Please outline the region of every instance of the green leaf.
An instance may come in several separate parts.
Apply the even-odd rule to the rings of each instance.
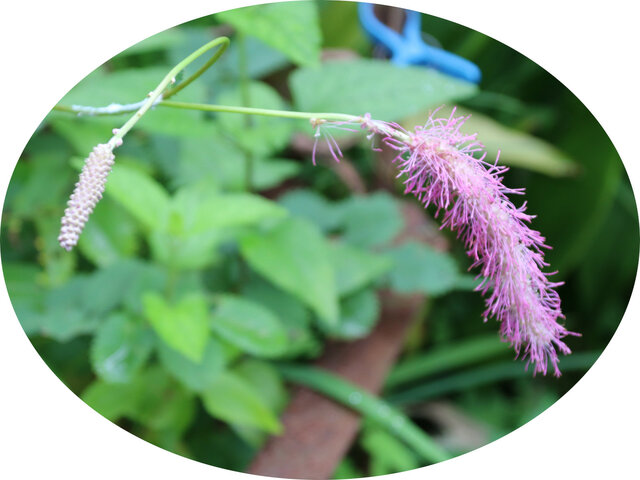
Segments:
[[[163,364],[167,371],[188,388],[193,391],[200,392],[205,390],[211,386],[217,377],[222,371],[226,363],[225,350],[221,343],[214,338],[210,338],[207,344],[202,360],[199,362],[195,362],[172,348],[168,347],[165,342],[158,342],[158,350],[160,362]]]
[[[278,357],[287,350],[287,333],[284,327],[273,313],[259,304],[231,295],[223,295],[220,299],[211,319],[211,328],[221,337],[240,348],[244,351],[253,355],[267,357]]]
[[[336,324],[338,315],[337,295],[335,281],[335,274],[326,242],[318,230],[312,225],[300,219],[286,219],[267,232],[247,234],[241,241],[241,253],[252,268],[279,287],[297,297],[315,311],[322,320],[328,324]]]
[[[294,123],[287,119],[271,117],[255,116],[248,117],[233,113],[218,113],[218,124],[221,130],[232,137],[235,143],[240,146],[242,150],[259,157],[267,157],[281,150],[288,144],[295,127]],[[241,90],[239,85],[229,89],[220,94],[216,99],[217,103],[224,105],[243,106],[268,109],[282,110],[287,107],[275,89],[264,83],[253,81],[248,84],[247,92],[248,104],[245,104]]]
[[[40,269],[35,265],[28,263],[22,263],[12,262],[5,260],[2,266],[4,276],[10,300],[17,317],[27,335],[37,334],[39,327],[39,321],[44,295],[43,287],[38,280],[38,277],[41,273]]]
[[[153,179],[144,173],[130,166],[116,163],[107,180],[105,192],[119,203],[137,220],[149,230],[160,229],[169,206],[169,197],[164,189]]]
[[[154,292],[143,295],[143,300],[145,315],[157,333],[168,345],[195,362],[202,361],[209,338],[208,312],[206,300],[201,294],[193,293],[185,296],[174,305],[167,304],[164,298]]]
[[[122,313],[115,313],[108,318],[97,330],[91,345],[90,358],[94,371],[103,379],[108,382],[129,382],[137,372],[141,369],[151,353],[152,345],[152,336],[139,320]]]
[[[196,185],[180,190],[176,195],[172,203],[172,210],[179,214],[181,223],[180,228],[187,235],[203,233],[210,230],[234,227],[255,225],[266,219],[273,218],[280,218],[286,216],[286,211],[274,202],[257,195],[246,193],[228,193],[222,194],[209,190],[206,185]]]
[[[338,324],[334,327],[328,328],[327,332],[331,337],[343,340],[353,340],[362,338],[369,334],[378,321],[380,310],[380,306],[378,298],[376,294],[373,290],[363,290],[346,298],[341,302],[340,309],[340,319]]]
[[[458,270],[456,264],[448,254],[436,251],[428,245],[415,243],[408,243],[401,246],[390,249],[387,253],[392,260],[394,265],[390,273],[390,279],[391,287],[398,292],[405,293],[422,292],[433,296],[444,294],[456,287],[458,280]]]
[[[99,202],[86,225],[78,242],[78,247],[83,254],[95,264],[102,267],[110,265],[124,258],[132,256],[137,250],[139,243],[137,233],[136,224],[123,208],[116,204],[109,198],[104,198]]]
[[[296,109],[300,111],[323,111],[338,112],[357,115],[370,112],[373,118],[388,121],[397,121],[409,115],[446,103],[467,98],[475,92],[476,86],[424,67],[398,67],[386,61],[369,59],[357,59],[359,60],[326,62],[319,67],[298,69],[290,76],[290,85]]]
[[[96,316],[102,317],[108,314],[123,302],[131,286],[135,283],[145,265],[135,260],[123,260],[102,269],[98,270],[85,281],[81,305],[84,310],[91,313]]]
[[[223,372],[218,376],[210,387],[201,395],[205,408],[210,415],[225,421],[241,425],[256,427],[269,433],[278,434],[283,429],[274,412],[267,404],[260,393],[253,388],[251,384],[236,374],[229,372]]]
[[[341,243],[332,243],[331,248],[332,261],[336,274],[336,281],[337,291],[340,296],[345,296],[355,292],[370,284],[379,278],[391,268],[392,264],[389,258]]]
[[[245,359],[234,368],[233,372],[243,379],[255,389],[260,392],[261,397],[272,411],[279,415],[282,412],[288,401],[288,394],[283,382],[278,372],[270,363],[256,359]],[[250,444],[258,448],[263,444],[267,437],[266,433],[253,427],[235,425],[234,430],[246,441]]]
[[[79,335],[90,333],[94,331],[98,325],[98,317],[89,314],[84,308],[85,296],[85,288],[87,277],[78,275],[74,277],[66,284],[58,288],[49,291],[45,298],[43,312],[33,321],[38,324],[31,327],[43,335],[62,342],[67,341]]]
[[[320,59],[321,37],[317,8],[313,2],[297,2],[293,3],[278,3],[248,7],[220,13],[216,15],[221,21],[230,23],[240,32],[257,38],[288,56],[293,62],[299,65],[313,65],[318,63]]]
[[[251,181],[253,188],[257,190],[263,190],[275,187],[281,184],[285,180],[295,177],[301,170],[301,165],[294,160],[279,158],[269,158],[265,159],[255,159],[252,165],[253,169]]]
[[[291,357],[303,354],[311,354],[319,351],[320,345],[312,329],[311,322],[311,314],[309,310],[300,300],[255,275],[250,281],[244,284],[242,288],[243,297],[261,304],[275,314],[286,329],[288,337],[286,355]]]
[[[258,196],[246,193],[236,193],[222,194],[212,191],[208,182],[201,182],[181,189],[172,200],[170,207],[160,229],[151,234],[150,241],[154,258],[159,262],[179,270],[204,268],[219,258],[216,248],[228,237],[234,233],[230,228],[247,226],[261,222],[267,219],[285,216],[287,212],[275,203]]]
[[[370,474],[374,476],[379,475],[383,475],[411,470],[419,467],[420,465],[414,453],[404,444],[383,429],[369,422],[363,432],[360,443],[369,455],[370,461]]]
[[[194,397],[172,381],[170,377],[161,369],[157,367],[153,367],[142,372],[129,382],[125,383],[110,383],[100,380],[89,385],[82,394],[83,401],[111,421],[116,421],[124,416],[155,430],[171,430],[179,434],[191,423],[195,414],[195,406]]]
[[[385,192],[377,192],[367,196],[356,196],[348,198],[339,205],[339,210],[344,228],[344,241],[363,247],[369,247],[388,243],[403,229],[404,221],[396,200],[389,194]]]
[[[340,223],[340,216],[337,207],[322,196],[311,190],[302,189],[290,190],[278,198],[278,202],[291,212],[291,214],[302,218],[315,224],[324,232],[332,231],[337,228]]]

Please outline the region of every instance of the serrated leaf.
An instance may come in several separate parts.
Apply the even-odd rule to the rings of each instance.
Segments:
[[[82,394],[83,401],[111,421],[115,421],[123,417],[127,417],[155,430],[170,429],[180,434],[191,422],[195,413],[195,406],[194,397],[188,392],[177,384],[159,367],[153,367],[142,372],[126,383],[109,383],[102,380],[96,381],[89,385]]]
[[[273,313],[259,304],[250,301],[242,298],[230,295],[220,297],[219,302],[211,318],[211,327],[216,334],[250,354],[265,357],[278,357],[286,351],[287,345],[287,333],[284,327]]]
[[[172,203],[172,210],[179,213],[181,220],[180,230],[189,235],[203,233],[210,230],[253,225],[270,218],[280,218],[286,216],[286,211],[274,202],[254,194],[246,193],[216,193],[197,185],[182,190],[177,193]]]
[[[415,243],[408,243],[390,250],[386,253],[393,260],[393,266],[390,275],[390,284],[393,289],[402,293],[422,292],[434,296],[444,294],[456,287],[459,278],[457,266],[450,255],[435,250],[428,245]]]
[[[117,313],[112,315],[98,328],[91,344],[90,357],[94,371],[103,379],[108,382],[129,382],[143,366],[151,353],[153,343],[150,331],[144,328],[143,324],[137,319],[122,313]]]
[[[262,398],[260,393],[251,386],[246,380],[231,372],[222,372],[202,395],[204,406],[208,413],[215,417],[228,422],[258,428],[267,432],[275,434],[279,433],[282,429],[281,425],[273,411]]]
[[[389,243],[403,228],[404,221],[396,200],[389,194],[385,192],[377,192],[367,196],[357,196],[351,197],[339,204],[339,212],[344,231],[344,241],[362,247],[369,247]]]
[[[341,243],[333,243],[331,246],[331,252],[332,260],[336,274],[336,283],[338,294],[344,296],[351,294],[370,284],[380,277],[391,268],[392,264],[389,258]]]
[[[116,163],[107,180],[105,192],[114,199],[148,230],[153,230],[161,227],[169,206],[169,196],[161,185],[148,175],[128,165],[120,164]]]
[[[343,340],[353,340],[365,337],[370,333],[378,321],[380,309],[379,301],[376,294],[373,290],[363,290],[342,300],[340,306],[340,318],[338,324],[334,327],[327,329],[327,332],[331,337]]]
[[[290,78],[290,85],[296,109],[300,111],[328,111],[359,115],[369,112],[374,118],[386,121],[395,121],[430,108],[471,96],[476,91],[476,86],[424,67],[398,67],[386,61],[367,59],[327,62],[318,67],[310,67],[296,70]]]
[[[43,311],[34,321],[38,324],[33,326],[38,333],[62,342],[67,341],[79,335],[93,332],[99,324],[98,317],[90,315],[83,307],[85,300],[85,288],[87,277],[77,275],[64,285],[48,292],[45,298]]]
[[[260,392],[262,398],[265,402],[276,414],[280,414],[286,405],[288,400],[288,395],[282,379],[279,373],[270,363],[256,359],[246,359],[233,368],[233,372]],[[234,430],[246,441],[257,448],[261,446],[267,437],[266,433],[253,427],[234,425]]]
[[[314,310],[323,321],[329,324],[336,324],[338,315],[337,295],[335,281],[335,274],[326,242],[318,230],[311,224],[299,219],[286,219],[266,233],[254,233],[246,235],[241,241],[240,248],[243,256],[252,268],[279,287],[297,297]]]
[[[185,296],[173,305],[169,305],[158,293],[152,292],[143,295],[143,303],[146,317],[160,337],[170,346],[194,362],[200,362],[204,355],[206,346],[209,340],[209,324],[207,303],[204,297],[198,293],[193,293]]]
[[[299,65],[312,65],[318,63],[320,58],[321,36],[317,8],[313,2],[295,2],[293,3],[278,3],[248,7],[220,13],[216,15],[221,21],[231,23],[235,29],[243,33],[257,38],[288,56],[291,60]]]
[[[317,352],[320,348],[320,344],[313,332],[311,324],[311,312],[300,300],[269,283],[264,279],[254,276],[251,280],[243,285],[242,294],[245,298],[262,305],[275,314],[286,329],[288,337],[286,355],[290,357]]]
[[[317,225],[321,230],[326,232],[331,231],[338,227],[340,220],[340,215],[336,206],[323,197],[312,190],[302,189],[288,191],[278,198],[278,203],[285,207],[292,215],[300,217]]]
[[[210,387],[214,382],[216,377],[221,373],[226,362],[225,353],[225,349],[219,341],[210,337],[201,362],[195,362],[180,353],[174,349],[167,346],[165,342],[158,342],[158,350],[160,362],[174,377],[192,391],[200,392]]]

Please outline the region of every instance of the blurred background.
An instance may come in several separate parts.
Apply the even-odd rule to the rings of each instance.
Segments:
[[[483,76],[477,85],[424,66],[399,67],[388,61],[389,52],[364,32],[355,3],[320,1],[259,6],[205,17],[158,34],[116,56],[79,83],[60,103],[98,106],[139,101],[182,58],[216,36],[229,35],[232,46],[208,72],[174,98],[178,101],[363,114],[413,127],[439,106],[471,114],[464,131],[476,132],[491,156],[512,167],[504,184],[527,189],[528,212],[538,215],[533,224],[553,248],[545,257],[565,285],[559,288],[568,329],[583,334],[567,340],[574,354],[561,359],[562,378],[533,376],[498,337],[496,321],[482,322],[483,298],[474,291],[465,251],[449,232],[438,231],[431,208],[416,216],[389,168],[390,152],[375,153],[361,135],[335,133],[346,157],[338,166],[320,143],[317,166],[311,165],[312,129],[306,122],[157,108],[146,116],[116,152],[117,166],[76,250],[68,254],[56,244],[60,220],[85,156],[128,117],[79,117],[52,111],[34,134],[15,168],[4,205],[0,241],[4,276],[16,314],[38,352],[62,382],[104,416],[150,443],[202,462],[239,471],[254,467],[269,438],[287,436],[288,408],[299,393],[283,364],[304,368],[327,359],[338,346],[355,342],[364,351],[388,309],[386,293],[412,306],[392,353],[377,375],[381,400],[402,411],[450,457],[472,450],[513,431],[549,407],[578,381],[606,346],[621,319],[630,296],[638,260],[638,220],[636,202],[623,166],[605,132],[583,104],[550,74],[515,51],[479,33],[429,15],[422,15],[423,41],[475,62]],[[322,465],[337,479],[398,472],[434,462],[366,414],[339,460]],[[378,19],[399,30],[406,16],[400,9],[377,8]],[[370,368],[362,359],[352,359],[354,371]]]

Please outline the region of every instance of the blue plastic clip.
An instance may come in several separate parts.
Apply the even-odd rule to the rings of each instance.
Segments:
[[[360,21],[363,27],[372,38],[391,51],[391,61],[395,64],[402,66],[411,65],[422,65],[434,68],[444,73],[477,84],[481,78],[481,72],[478,66],[470,61],[444,50],[427,45],[422,39],[421,22],[421,14],[410,10],[406,10],[406,20],[403,28],[402,35],[383,24],[375,15],[373,4],[359,3],[358,8]]]

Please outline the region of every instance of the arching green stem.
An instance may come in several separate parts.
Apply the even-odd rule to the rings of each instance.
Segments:
[[[168,98],[181,90],[187,86],[197,78],[219,58],[229,45],[229,39],[226,37],[219,37],[207,43],[192,53],[172,68],[159,84],[149,95],[136,112],[121,128],[114,131],[114,136],[109,140],[108,144],[113,148],[117,147],[121,143],[122,139],[128,132],[153,105],[160,101],[164,93],[164,98]],[[175,82],[175,76],[195,60],[208,51],[215,47],[219,47],[213,56],[196,72],[184,82],[177,86],[166,91],[165,90],[168,86]]]
[[[419,428],[405,415],[385,402],[356,386],[328,372],[312,367],[288,364],[276,366],[285,379],[308,387],[330,397],[339,402],[353,409],[387,429],[410,446],[427,462],[435,463],[449,459],[451,455]]]

